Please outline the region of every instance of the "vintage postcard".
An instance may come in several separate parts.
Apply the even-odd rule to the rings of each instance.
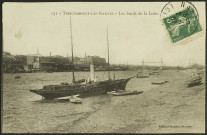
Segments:
[[[206,11],[205,2],[26,2],[5,2],[2,6],[3,37],[2,48],[2,95],[2,133],[127,133],[205,133],[205,89],[206,84],[205,75],[206,67],[205,63],[206,29]]]

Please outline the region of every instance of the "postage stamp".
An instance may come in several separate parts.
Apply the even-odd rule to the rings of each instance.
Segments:
[[[202,29],[200,25],[199,21],[195,13],[194,9],[190,8],[187,8],[182,11],[172,15],[163,19],[163,23],[164,23],[168,32],[173,43],[175,43],[183,39],[187,38],[196,33],[202,31]]]
[[[187,6],[181,10],[175,12],[175,9],[173,13],[173,14],[166,16],[162,18],[162,22],[165,26],[170,38],[172,42],[172,43],[176,43],[180,41],[188,38],[197,33],[202,31],[201,24],[200,26],[197,10],[196,12],[195,6],[194,8],[190,2],[189,6]],[[181,7],[184,7],[185,4],[183,3],[181,3]],[[174,7],[171,3],[170,6],[171,8],[175,8]],[[170,11],[170,9],[168,6],[168,11]],[[164,11],[163,14],[166,14]]]

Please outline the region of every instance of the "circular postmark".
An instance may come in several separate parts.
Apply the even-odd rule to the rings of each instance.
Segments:
[[[192,35],[197,32],[201,31],[201,28],[199,22],[199,17],[198,12],[194,5],[192,3],[188,2],[168,2],[162,9],[160,14],[160,18],[161,18],[164,25],[165,25],[168,32],[173,43],[177,42]]]
[[[195,6],[190,2],[168,2],[162,9],[160,15],[161,18],[164,18],[169,16],[173,14],[175,14],[181,11],[186,8],[192,8],[195,12],[196,16],[199,17],[198,12]]]

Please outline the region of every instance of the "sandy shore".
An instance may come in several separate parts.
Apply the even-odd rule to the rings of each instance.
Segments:
[[[112,97],[112,101],[110,105],[105,103],[99,110],[85,115],[77,121],[72,124],[68,125],[67,129],[63,132],[78,133],[205,133],[205,84],[189,88],[184,85],[184,82],[189,79],[190,71],[185,70],[185,71],[176,72],[174,71],[165,71],[160,75],[152,78],[155,79],[167,79],[169,82],[165,84],[152,88],[139,95],[126,96],[120,97]],[[53,131],[54,132],[59,132],[60,129]]]

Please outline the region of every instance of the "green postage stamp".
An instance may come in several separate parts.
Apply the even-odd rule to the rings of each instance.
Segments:
[[[178,42],[195,34],[201,31],[202,31],[202,29],[198,19],[198,17],[195,12],[193,8],[189,7],[187,7],[181,11],[170,16],[162,19],[163,22],[166,27],[167,30],[171,39],[172,43],[174,43]]]

